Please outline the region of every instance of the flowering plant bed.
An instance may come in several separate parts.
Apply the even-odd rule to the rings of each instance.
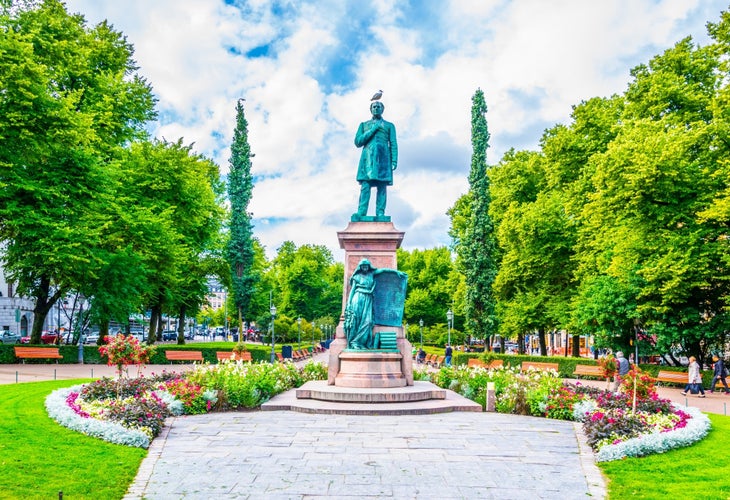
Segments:
[[[609,461],[631,456],[641,456],[689,445],[703,438],[710,430],[710,420],[698,410],[676,406],[668,400],[659,398],[655,390],[654,379],[636,369],[623,378],[620,394],[587,386],[564,382],[555,372],[531,370],[523,373],[511,368],[498,368],[490,370],[482,368],[445,367],[431,376],[431,381],[442,387],[451,389],[485,406],[487,382],[493,382],[495,390],[495,407],[498,412],[522,414],[582,422],[584,431],[598,461]],[[413,378],[422,379],[428,377],[425,371],[417,371]]]
[[[327,371],[323,364],[311,362],[300,368],[290,364],[254,364],[230,361],[215,365],[201,365],[184,374],[167,372],[149,377],[101,379],[88,384],[55,390],[46,400],[46,408],[49,416],[65,427],[118,444],[147,448],[153,439],[161,432],[166,418],[186,414],[198,414],[221,409],[255,408],[274,395],[312,380],[326,379]]]

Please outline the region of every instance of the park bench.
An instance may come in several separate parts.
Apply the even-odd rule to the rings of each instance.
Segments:
[[[432,366],[436,368],[440,368],[442,366],[445,359],[445,356],[439,356],[434,360],[432,362]]]
[[[276,352],[275,354],[278,361],[283,362],[287,361],[287,359],[282,356],[284,355],[280,352]]]
[[[59,348],[33,347],[14,347],[16,357],[23,360],[24,364],[26,359],[61,359],[64,357],[59,354]]]
[[[310,355],[309,351],[306,349],[302,349],[298,350],[298,352],[300,355],[301,359],[305,359],[309,357]]]
[[[426,364],[429,365],[433,365],[437,358],[437,355],[435,354],[427,354],[425,361]]]
[[[669,383],[682,384],[686,385],[688,382],[688,375],[686,372],[666,371],[660,370],[656,378],[657,382],[665,382]]]
[[[546,371],[551,370],[558,371],[559,367],[558,363],[535,362],[529,361],[525,361],[521,363],[521,371],[526,371],[531,368],[533,369]]]
[[[238,353],[231,351],[217,351],[216,354],[218,361],[229,360],[241,361],[248,362],[252,362],[252,356],[250,351],[245,351]]]
[[[170,350],[166,350],[165,353],[166,359],[169,361],[203,361],[202,351],[191,351],[184,350],[178,351]]]
[[[476,367],[490,369],[495,369],[503,366],[503,360],[493,360],[489,363],[486,363],[477,358],[469,358],[467,365],[469,367]]]
[[[580,376],[588,376],[601,378],[605,378],[604,373],[602,367],[595,365],[587,365],[577,364],[573,373],[573,376],[577,377]]]

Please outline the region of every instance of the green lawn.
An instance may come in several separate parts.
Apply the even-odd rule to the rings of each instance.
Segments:
[[[116,445],[82,435],[59,426],[48,417],[43,406],[45,398],[53,389],[82,383],[83,381],[60,381],[0,385],[0,457],[0,498],[57,498],[61,490],[66,498],[94,498],[115,499],[122,498],[135,476],[146,450]],[[730,449],[730,417],[709,414],[713,428],[708,437],[694,446],[672,451],[668,453],[599,464],[608,480],[609,498],[617,500],[627,498],[661,499],[672,498],[713,499],[730,498],[730,475],[728,471],[726,450]]]
[[[646,499],[689,498],[694,500],[707,499],[730,499],[730,478],[727,452],[730,447],[730,417],[708,414],[712,423],[712,429],[707,437],[693,446],[674,450],[666,453],[599,464],[609,480],[609,499],[639,498]]]
[[[83,435],[60,426],[48,417],[44,407],[45,397],[56,388],[74,385],[85,381],[66,381],[59,381],[0,385],[0,471],[0,498],[57,498],[62,490],[64,498],[121,499],[135,476],[142,460],[147,454],[146,450],[117,445]]]

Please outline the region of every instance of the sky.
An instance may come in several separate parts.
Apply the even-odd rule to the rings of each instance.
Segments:
[[[383,90],[384,118],[396,125],[400,158],[385,210],[398,230],[406,232],[402,246],[406,251],[450,245],[448,210],[467,189],[470,164],[471,97],[479,87],[485,93],[490,141],[488,164],[497,164],[507,150],[537,150],[544,130],[558,123],[569,124],[572,106],[591,98],[624,93],[630,80],[630,70],[689,36],[700,45],[707,44],[706,22],[718,22],[722,10],[728,10],[728,0],[315,0],[67,0],[68,11],[84,15],[90,27],[106,19],[133,44],[139,74],[148,80],[158,101],[158,120],[148,126],[153,137],[192,144],[194,150],[218,163],[222,176],[228,173],[237,99],[244,98],[252,153],[253,196],[248,210],[253,214],[254,233],[271,259],[284,241],[328,246],[337,262],[345,259],[337,238],[357,208],[359,186],[355,178],[360,151],[353,143],[358,124],[369,119],[370,97],[378,90]]]

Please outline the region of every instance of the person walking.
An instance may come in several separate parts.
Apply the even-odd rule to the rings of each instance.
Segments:
[[[726,381],[726,369],[724,364],[724,360],[715,355],[713,358],[714,365],[713,366],[713,376],[710,387],[709,392],[714,393],[715,386],[719,378],[725,388],[725,393],[730,395],[730,390]]]
[[[699,392],[698,397],[703,398],[705,397],[700,371],[700,367],[694,356],[690,356],[689,360],[688,379],[688,383],[681,394],[686,396],[688,391],[689,392],[694,390]]]
[[[621,382],[623,377],[627,375],[630,369],[630,364],[628,360],[624,357],[624,353],[621,351],[616,352],[616,358],[617,370],[614,376],[614,383],[613,392],[618,393]]]
[[[453,351],[452,347],[448,344],[447,343],[445,350],[445,357],[444,362],[445,366],[450,367],[451,365]]]

